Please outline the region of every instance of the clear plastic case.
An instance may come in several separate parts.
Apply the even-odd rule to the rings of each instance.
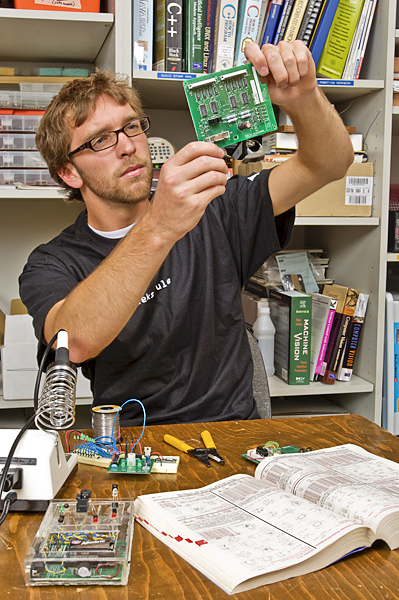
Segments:
[[[26,169],[35,168],[47,168],[46,163],[40,153],[36,151],[37,152],[27,151],[28,152],[20,151],[0,151],[0,168],[28,168]]]
[[[35,92],[0,90],[0,107],[10,109],[41,110],[46,109],[55,94],[51,92]]]
[[[21,115],[1,114],[1,108],[0,111],[0,131],[21,132],[35,132],[42,117],[42,115]]]
[[[25,560],[25,568],[26,584],[30,586],[61,585],[126,585],[129,573],[134,520],[133,513],[133,501],[115,501],[90,499],[86,502],[81,500],[55,500],[50,503],[36,536]]]
[[[52,179],[48,170],[40,169],[0,169],[0,186],[8,185],[15,186],[21,185],[36,186],[58,186],[58,184]]]
[[[14,133],[12,132],[8,133],[0,131],[0,150],[36,150],[35,137],[35,133]]]

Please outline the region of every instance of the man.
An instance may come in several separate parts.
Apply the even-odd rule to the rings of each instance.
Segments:
[[[260,48],[252,42],[245,47],[246,55],[268,86],[271,99],[290,115],[298,135],[299,149],[295,156],[276,168],[249,178],[235,177],[228,181],[223,149],[206,142],[192,142],[180,150],[163,166],[155,194],[150,202],[151,162],[145,131],[149,126],[136,95],[117,79],[101,74],[66,85],[50,106],[39,127],[36,143],[49,165],[50,173],[66,186],[72,197],[81,197],[87,206],[74,225],[32,253],[20,279],[20,295],[33,317],[40,353],[59,328],[69,333],[70,357],[91,379],[95,405],[120,404],[131,398],[138,398],[146,405],[148,423],[163,423],[258,418],[251,391],[252,367],[241,305],[241,288],[269,255],[281,249],[286,242],[294,219],[290,207],[330,181],[343,177],[353,158],[352,146],[341,119],[317,87],[314,64],[307,46],[298,41]],[[141,421],[136,403],[128,403],[121,415],[121,423],[130,425]]]

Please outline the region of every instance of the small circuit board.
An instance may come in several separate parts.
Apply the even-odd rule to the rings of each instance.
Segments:
[[[82,490],[74,500],[55,500],[50,503],[36,536],[25,560],[26,584],[30,586],[63,585],[126,585],[128,580],[134,519],[133,510],[133,501],[119,500],[117,496],[117,484],[112,485],[112,501],[92,499],[90,490]]]
[[[250,63],[241,66],[194,78],[183,82],[189,108],[198,140],[212,142],[221,147],[230,145],[272,132],[277,129],[277,125],[271,101],[266,85],[261,84],[254,66]]]
[[[280,447],[277,443],[273,442],[269,442],[264,446],[259,446],[255,448],[247,450],[246,454],[241,454],[242,457],[258,465],[263,459],[267,458],[276,454],[282,455],[309,452],[313,449],[309,447],[305,448],[299,447],[293,445]]]
[[[143,455],[128,454],[126,458],[125,453],[116,459],[113,459],[106,473],[120,474],[143,475],[151,473],[154,462],[153,458],[148,459]]]

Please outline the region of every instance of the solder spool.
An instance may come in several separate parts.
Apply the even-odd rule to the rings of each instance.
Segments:
[[[117,405],[104,405],[92,408],[92,422],[93,436],[94,438],[103,437],[112,437],[117,440],[119,436],[119,414],[117,414],[121,407]]]

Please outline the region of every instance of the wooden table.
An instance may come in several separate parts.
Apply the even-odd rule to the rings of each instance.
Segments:
[[[399,439],[362,417],[354,415],[343,416],[228,422],[147,427],[143,439],[144,445],[164,454],[181,454],[180,468],[176,475],[152,474],[145,476],[122,476],[108,475],[102,468],[79,465],[77,473],[64,484],[57,497],[72,500],[81,489],[91,489],[94,497],[110,498],[111,484],[117,481],[121,497],[134,498],[140,494],[169,491],[199,487],[239,472],[253,474],[254,466],[239,455],[249,448],[274,440],[283,445],[309,446],[316,449],[347,443],[355,443],[372,452],[392,460],[399,461]],[[10,513],[0,529],[0,592],[2,600],[75,600],[80,597],[85,600],[180,600],[217,600],[229,598],[224,592],[135,522],[130,574],[128,586],[83,586],[25,587],[24,560],[42,518],[42,514]],[[391,551],[378,541],[373,547],[320,571],[231,596],[241,600],[346,600],[350,599],[379,600],[399,599],[399,551]],[[209,429],[220,453],[226,462],[225,467],[213,462],[209,469],[194,458],[175,450],[163,442],[164,433],[169,433],[183,440],[201,440],[200,432]],[[142,428],[136,428],[131,431],[137,436]]]

